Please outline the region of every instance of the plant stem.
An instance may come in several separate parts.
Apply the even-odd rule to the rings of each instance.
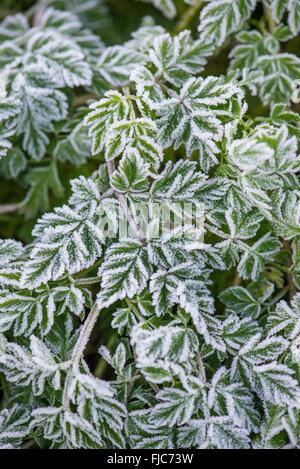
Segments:
[[[265,11],[265,15],[268,27],[270,33],[273,34],[276,28],[276,24],[272,14],[272,12],[270,8],[265,6],[264,11]]]
[[[75,281],[75,285],[78,286],[90,285],[97,284],[101,282],[102,277],[98,276],[98,277],[85,278],[79,279]]]
[[[0,205],[0,215],[10,213],[17,211],[21,208],[22,204],[21,203],[18,203],[14,204]]]
[[[197,362],[199,373],[199,378],[202,384],[205,384],[207,380],[206,378],[206,374],[204,365],[200,352],[198,352],[197,355]]]
[[[74,106],[77,107],[84,105],[89,101],[94,101],[99,99],[99,97],[95,94],[89,93],[91,94],[83,94],[76,97],[75,96],[74,102]]]
[[[81,359],[83,355],[97,320],[101,307],[96,301],[82,327],[82,328],[78,339],[72,354],[71,361],[71,365],[66,377],[63,394],[63,405],[64,409],[68,409],[70,404],[69,390],[74,374],[78,371]],[[125,200],[122,194],[119,194],[115,191],[108,190],[109,194],[115,193],[121,204],[125,203],[126,207],[122,206],[129,223],[139,234],[139,228],[136,224],[133,216],[128,208]],[[107,166],[110,179],[115,169],[114,161],[108,161]],[[78,282],[82,282],[99,281],[98,277],[91,279],[76,280]],[[99,369],[95,371],[99,374]],[[141,238],[138,238],[142,241],[145,241]]]
[[[287,286],[282,289],[268,304],[267,302],[267,306],[269,307],[275,304],[283,298],[288,292],[290,288],[288,284]]]
[[[72,354],[71,361],[71,365],[66,377],[63,394],[63,405],[64,409],[68,409],[70,402],[69,390],[74,374],[78,371],[81,359],[83,355],[98,318],[101,307],[96,301],[82,327],[82,328],[78,339]]]
[[[101,258],[90,267],[84,270],[75,276],[76,283],[79,279],[86,277],[85,276],[87,275],[92,271],[96,269],[100,266],[102,262],[102,258]]]
[[[35,13],[33,21],[33,25],[36,27],[40,27],[41,25],[42,18],[44,14],[47,9],[47,5],[45,4],[41,4],[41,5],[37,10]]]
[[[294,282],[293,275],[291,271],[292,263],[293,265],[292,261],[290,261],[288,266],[287,277],[288,286],[290,301],[297,292],[297,289],[295,284]],[[292,257],[292,250],[290,245],[288,241],[284,241],[283,245],[284,249],[288,251],[290,258]]]
[[[6,402],[8,399],[8,386],[5,379],[3,375],[1,373],[0,378],[0,383],[1,387],[0,388],[2,391],[4,399]]]
[[[186,10],[181,19],[177,25],[175,29],[175,33],[179,33],[184,30],[185,30],[192,20],[195,15],[198,11],[203,6],[204,2],[204,0],[197,0],[195,4],[191,5],[191,7]]]

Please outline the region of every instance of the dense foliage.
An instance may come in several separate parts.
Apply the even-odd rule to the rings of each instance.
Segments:
[[[0,10],[0,199],[0,448],[202,448],[207,449],[300,448],[300,137],[300,0],[121,0],[50,0],[35,2],[3,0]],[[157,206],[167,212],[171,220],[168,232],[158,230]],[[178,224],[182,207],[190,207],[188,222]],[[112,229],[121,220],[130,228],[125,233]],[[148,207],[148,218],[141,216],[140,205]]]

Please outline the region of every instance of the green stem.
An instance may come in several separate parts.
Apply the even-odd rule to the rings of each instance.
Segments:
[[[102,264],[103,260],[101,257],[97,262],[90,267],[84,270],[77,275],[76,275],[75,280],[76,284],[78,280],[88,275],[88,274],[96,269]]]
[[[14,204],[0,205],[0,215],[6,214],[18,211],[21,207],[22,205],[21,203],[18,203]]]
[[[193,18],[203,5],[204,4],[204,0],[197,0],[196,3],[186,10],[181,19],[177,25],[175,29],[175,33],[177,33],[177,34],[186,29],[192,20]]]
[[[265,12],[265,16],[268,27],[270,33],[273,34],[276,28],[276,23],[273,17],[272,12],[270,8],[265,6],[264,10]]]
[[[287,278],[289,293],[290,301],[297,292],[297,288],[294,282],[293,275],[291,271],[292,266],[293,264],[292,260],[291,260],[289,262],[287,274]],[[285,240],[284,239],[283,246],[284,248],[289,254],[290,259],[293,259],[292,258],[292,249],[289,242]]]
[[[204,365],[200,352],[198,352],[197,355],[197,361],[199,376],[199,378],[202,384],[205,384],[207,380],[206,378],[206,374]]]
[[[76,280],[75,283],[76,286],[81,286],[99,284],[101,281],[102,277],[98,276],[99,277],[84,278]]]
[[[70,399],[69,390],[74,376],[79,370],[80,362],[85,350],[98,318],[101,307],[96,301],[82,327],[82,328],[78,339],[72,354],[71,361],[70,359],[71,365],[67,374],[63,394],[63,405],[64,409],[68,409],[70,405]]]
[[[5,401],[7,401],[9,396],[8,393],[8,386],[6,381],[3,375],[0,375],[0,380],[1,388],[3,395]]]
[[[281,290],[272,300],[268,303],[267,304],[268,307],[272,306],[282,299],[289,291],[290,287],[288,286],[287,286]]]

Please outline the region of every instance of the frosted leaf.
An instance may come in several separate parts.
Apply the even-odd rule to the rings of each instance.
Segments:
[[[245,429],[236,426],[231,418],[227,416],[220,417],[216,416],[206,420],[202,419],[192,419],[187,426],[182,427],[179,432],[179,445],[183,448],[189,448],[194,447],[198,449],[249,449],[250,445],[250,441],[248,433]]]
[[[172,449],[175,447],[174,440],[173,429],[167,426],[159,427],[152,421],[151,414],[151,409],[141,409],[130,412],[126,427],[126,431],[130,439],[130,447],[134,449]]]
[[[30,350],[24,348],[14,343],[7,343],[4,354],[0,355],[0,366],[1,370],[5,375],[8,381],[19,386],[26,386],[31,385],[34,395],[38,396],[42,394],[45,388],[46,382],[52,386],[55,390],[61,389],[61,371],[69,367],[69,363],[60,363],[44,343],[35,337],[31,335],[30,344]]]
[[[273,56],[261,56],[257,62],[257,67],[263,71],[264,75],[264,79],[260,85],[260,94],[264,103],[273,103],[280,102],[287,103],[289,102],[294,91],[294,86],[295,80],[300,80],[300,60],[296,55],[285,53],[277,54]]]
[[[131,81],[135,83],[137,96],[142,99],[144,104],[151,109],[157,105],[162,99],[166,99],[166,94],[156,80],[154,75],[149,69],[144,66],[137,66],[132,72],[130,77]]]
[[[169,326],[165,327],[160,327],[154,330],[145,330],[138,325],[133,328],[131,336],[131,342],[135,350],[137,358],[137,365],[151,381],[160,383],[169,381],[171,376],[179,373],[180,377],[185,380],[183,367],[186,365],[189,368],[188,360],[194,356],[198,347],[198,339],[192,330]]]
[[[128,359],[128,355],[124,344],[120,343],[117,348],[112,359],[112,364],[118,375],[126,377],[125,376],[125,369],[126,363]]]
[[[212,46],[205,44],[200,40],[193,42],[190,31],[185,31],[173,38],[168,34],[162,35],[154,39],[152,47],[149,52],[149,61],[151,61],[156,69],[155,79],[161,81],[165,81],[179,87],[192,75],[197,75],[202,71],[206,63],[206,57],[212,52]]]
[[[258,300],[253,297],[249,291],[242,287],[231,287],[221,293],[220,298],[223,303],[230,309],[238,314],[242,317],[250,317],[255,318],[259,316],[261,312],[261,306]]]
[[[91,142],[88,136],[88,130],[81,122],[75,126],[70,134],[66,138],[59,140],[53,152],[54,157],[59,161],[64,162],[69,162],[75,166],[80,166],[84,164],[90,155]]]
[[[108,91],[100,101],[91,105],[91,111],[85,119],[85,123],[89,128],[89,134],[93,139],[93,145],[92,152],[95,154],[103,150],[105,140],[106,136],[105,135],[108,129],[112,124],[127,118],[129,114],[129,106],[126,97],[116,91]]]
[[[16,241],[12,240],[0,240],[0,277],[2,289],[8,286],[19,286],[21,272],[23,265],[25,254],[25,250],[22,244]]]
[[[186,280],[185,282],[181,282],[176,292],[177,301],[182,308],[191,316],[194,326],[199,333],[204,336],[204,340],[206,343],[219,350],[224,350],[224,345],[220,338],[220,323],[217,319],[213,317],[214,311],[214,300],[204,281],[199,280]]]
[[[12,293],[4,290],[0,292],[0,331],[3,332],[10,329],[13,325],[14,329],[14,334],[16,337],[22,335],[27,336],[31,335],[36,328],[39,328],[43,335],[47,334],[52,327],[54,320],[55,303],[52,295],[45,292],[36,297],[24,294]]]
[[[288,15],[288,24],[293,34],[296,35],[300,32],[300,14],[299,12],[300,4],[299,0],[290,0],[286,1],[278,0],[267,0],[267,4],[270,6],[274,19],[279,23],[281,22],[286,12]]]
[[[31,423],[31,429],[40,431],[45,439],[51,441],[53,446],[57,446],[62,449],[96,449],[103,448],[103,441],[100,435],[86,419],[82,418],[76,413],[69,411],[65,411],[61,408],[49,407],[35,409],[32,413],[33,419]]]
[[[238,270],[242,278],[251,278],[252,280],[256,280],[259,274],[263,269],[264,264],[266,261],[270,261],[279,250],[281,245],[280,241],[276,238],[271,236],[269,232],[267,234],[257,241],[254,245],[250,247],[245,245],[245,251],[242,257],[238,266]]]
[[[258,231],[260,227],[263,217],[258,210],[254,208],[250,210],[246,213],[243,211],[229,208],[225,213],[225,217],[230,233],[230,239],[238,239],[245,240],[249,239],[254,238]]]
[[[56,209],[54,213],[44,215],[36,226],[33,234],[37,237],[36,242],[30,254],[30,259],[26,264],[22,280],[24,285],[28,288],[33,289],[51,280],[56,280],[63,276],[66,272],[71,273],[75,273],[93,264],[101,254],[102,250],[101,246],[104,241],[104,235],[97,225],[96,204],[91,202],[91,205],[83,210],[76,211],[67,206]]]
[[[268,155],[272,151],[272,156],[268,158],[256,168],[256,172],[262,175],[261,179],[258,183],[263,190],[268,190],[278,188],[278,183],[282,185],[287,184],[287,179],[288,175],[297,172],[300,164],[297,148],[297,137],[289,135],[289,130],[287,125],[281,125],[279,128],[271,125],[261,125],[256,128],[254,134],[256,139],[262,144],[266,146],[265,151]],[[266,183],[263,176],[272,176],[273,182]]]
[[[280,405],[287,405],[294,406],[299,408],[300,404],[300,392],[298,383],[294,377],[294,373],[291,369],[284,365],[271,363],[266,365],[255,366],[254,371],[256,374],[263,392],[265,400]]]
[[[9,409],[5,409],[0,412],[0,449],[12,448],[16,448],[21,445],[23,439],[28,435],[29,431],[29,422],[30,418],[28,410],[23,406],[19,405],[15,405]]]
[[[138,193],[143,192],[147,190],[149,185],[147,178],[149,174],[149,170],[148,166],[141,157],[138,152],[133,150],[128,152],[122,159],[117,170],[113,173],[111,180],[111,184],[117,191],[125,193]]]
[[[179,161],[175,164],[167,163],[164,169],[159,176],[154,182],[151,189],[151,194],[154,199],[162,201],[169,200],[173,202],[182,202],[180,201],[188,202],[196,199],[200,188],[202,189],[206,181],[206,176],[202,173],[196,170],[196,163],[185,161]]]
[[[155,308],[156,315],[159,317],[167,314],[169,309],[176,303],[176,292],[179,287],[180,281],[176,274],[179,273],[180,276],[180,271],[184,266],[181,265],[172,269],[168,271],[159,271],[152,275],[150,283],[150,291],[153,295],[153,304]],[[190,267],[190,264],[185,267]]]
[[[16,179],[27,167],[27,161],[26,157],[24,153],[20,148],[13,147],[8,150],[6,156],[0,163],[1,167],[1,171],[4,177],[8,179]]]
[[[259,32],[246,32],[238,36],[243,45],[237,46],[231,53],[232,60],[231,67],[236,70],[242,70],[244,66],[249,70],[255,70],[260,72],[260,76],[256,81],[261,99],[267,105],[278,103],[289,103],[292,97],[296,84],[295,80],[299,80],[300,74],[300,60],[296,55],[287,53],[281,53],[278,41],[269,36],[264,37]]]
[[[210,0],[208,4],[201,11],[199,28],[200,38],[203,41],[212,43],[218,46],[222,45],[227,38],[231,33],[236,32],[242,28],[244,24],[250,17],[256,6],[257,2],[256,0]]]
[[[48,7],[43,13],[40,17],[39,22],[39,27],[42,29],[50,28],[59,32],[67,35],[76,34],[81,28],[81,23],[76,15],[70,12],[66,12],[60,11],[52,7]]]
[[[113,319],[111,324],[113,328],[117,330],[120,335],[126,330],[129,334],[133,327],[133,326],[137,324],[137,320],[135,315],[131,309],[129,308],[123,308],[121,309],[117,309],[113,314]]]
[[[97,63],[97,70],[100,77],[105,82],[111,87],[117,88],[129,84],[129,78],[131,73],[138,64],[143,64],[145,61],[145,56],[140,52],[130,48],[125,46],[114,46],[105,49],[101,55]]]
[[[47,133],[53,131],[53,123],[62,120],[67,116],[67,101],[65,95],[58,90],[47,88],[45,89],[33,87],[28,83],[27,78],[23,75],[19,73],[13,84],[16,95],[21,104],[21,111],[18,115],[16,121],[16,133],[23,135],[23,146],[24,150],[31,154],[34,159],[38,160],[42,158],[49,142],[49,138]]]
[[[139,241],[125,240],[110,246],[106,252],[105,259],[100,269],[99,273],[102,277],[101,289],[97,301],[103,307],[107,307],[119,299],[127,297],[131,298],[145,288],[150,275],[151,268],[145,247]]]
[[[258,58],[262,55],[274,54],[279,52],[280,46],[278,41],[272,35],[262,35],[259,31],[254,30],[240,32],[237,37],[240,44],[233,48],[230,54],[231,62],[230,66],[231,70],[240,70],[244,69],[248,70],[256,68]]]
[[[232,163],[245,173],[252,171],[256,169],[269,160],[274,156],[274,152],[266,143],[260,142],[253,138],[246,138],[248,139],[235,140],[230,146],[228,150],[229,158]]]
[[[70,206],[74,208],[82,208],[86,207],[90,205],[91,201],[99,202],[102,196],[109,188],[109,183],[108,179],[107,170],[105,166],[100,166],[99,170],[97,171],[89,178],[82,176],[76,179],[71,180],[72,195],[69,200]]]
[[[6,71],[17,66],[21,63],[21,56],[23,52],[21,48],[16,45],[12,42],[7,42],[0,46],[1,59],[0,60],[0,70],[5,72]]]
[[[107,160],[113,160],[123,154],[126,155],[134,152],[138,153],[143,160],[150,166],[154,168],[158,167],[162,159],[162,151],[160,145],[156,144],[157,134],[157,128],[155,124],[151,119],[145,118],[135,118],[137,119],[126,120],[122,120],[112,126],[106,136],[105,148],[105,156]]]
[[[299,432],[300,414],[298,410],[295,410],[291,408],[288,409],[288,414],[282,418],[282,424],[285,431],[287,432],[292,448],[299,448]]]
[[[288,342],[281,338],[270,338],[260,341],[261,338],[259,334],[251,338],[241,349],[240,352],[240,356],[249,363],[254,365],[258,365],[263,364],[267,362],[272,362],[278,358],[280,354],[286,350],[288,346]]]
[[[298,294],[293,297],[290,307],[285,301],[279,302],[276,306],[275,311],[268,316],[268,322],[267,326],[268,330],[268,335],[271,336],[281,334],[288,338],[293,340],[299,335],[300,331],[300,295]]]
[[[266,412],[266,416],[262,424],[261,428],[261,432],[260,441],[257,448],[272,449],[280,448],[284,445],[285,440],[280,436],[283,431],[283,420],[282,418],[286,412],[284,407],[277,406],[272,404],[266,404],[265,408]]]
[[[166,33],[166,29],[163,26],[154,24],[152,18],[148,17],[148,21],[143,21],[140,27],[135,31],[131,35],[132,39],[127,42],[127,45],[141,52],[148,53],[150,47],[152,47],[154,39],[163,34]]]
[[[228,414],[232,418],[236,425],[242,428],[246,428],[250,431],[258,432],[261,418],[259,413],[255,407],[255,402],[252,394],[241,382],[237,381],[231,382],[230,378],[229,371],[222,367],[215,374],[212,380],[208,398],[209,406],[220,415]]]
[[[252,388],[258,395],[262,395],[266,401],[274,403],[278,405],[284,405],[293,402],[297,407],[299,404],[299,388],[296,381],[293,376],[293,371],[285,365],[276,362],[280,355],[287,349],[289,345],[287,341],[280,337],[273,337],[260,341],[261,337],[259,334],[250,339],[240,350],[238,355],[233,361],[231,372],[232,377],[237,376]]]
[[[62,11],[66,11],[70,16],[70,13],[77,16],[85,27],[93,29],[100,29],[106,26],[110,23],[109,16],[109,11],[107,6],[104,0],[77,0],[74,3],[73,0],[46,0],[47,4],[52,5],[53,7]],[[40,4],[44,2],[44,0],[40,0],[39,3]]]
[[[88,65],[84,60],[84,56],[79,47],[72,41],[52,31],[47,32],[37,32],[31,37],[27,47],[29,53],[33,55],[28,59],[27,64],[32,64],[37,65],[43,69],[43,71],[53,77],[58,87],[62,87],[66,86],[73,87],[77,87],[83,85],[89,85],[91,82],[91,71]]]
[[[21,14],[16,14],[18,15],[8,16],[1,22],[0,27],[0,38],[1,42],[13,40],[23,35],[28,31],[29,27],[28,21],[25,15]]]
[[[45,10],[41,15],[41,28],[36,27],[29,30],[26,18],[21,15],[7,18],[3,23],[3,34],[10,36],[7,41],[3,43],[1,54],[0,68],[4,68],[4,72],[7,80],[9,93],[20,101],[19,113],[16,119],[16,133],[23,135],[23,149],[36,159],[40,159],[44,154],[49,141],[48,134],[54,130],[54,123],[64,119],[67,113],[67,100],[65,95],[56,88],[85,86],[90,85],[92,80],[92,71],[89,62],[91,55],[98,53],[102,46],[93,36],[81,29],[81,24],[75,16],[50,8]],[[71,36],[75,31],[78,36],[77,42]]]
[[[199,401],[201,402],[201,389],[195,389],[194,392],[188,392],[185,390],[170,388],[164,388],[164,390],[158,393],[156,397],[160,401],[153,409],[152,414],[153,422],[158,426],[168,426],[172,427],[176,425],[183,425],[189,421],[199,405]]]
[[[285,239],[291,239],[298,235],[299,235],[300,221],[300,205],[298,196],[295,191],[288,191],[278,190],[277,192],[273,193],[272,202],[273,213],[271,215],[272,222],[274,223],[274,228],[277,235]]]
[[[299,276],[300,258],[299,256],[300,252],[299,250],[300,246],[300,242],[299,238],[295,238],[295,240],[293,242],[292,247],[293,251],[292,251],[293,271],[293,278],[296,286],[299,288],[299,281],[300,277]]]
[[[71,385],[70,392],[70,396],[73,402],[77,404],[78,413],[83,418],[88,418],[88,420],[99,433],[104,433],[103,436],[108,438],[112,444],[120,448],[124,448],[124,439],[122,436],[122,431],[124,424],[124,420],[126,416],[126,410],[122,403],[114,398],[114,391],[109,384],[90,375],[76,374]]]
[[[20,105],[20,101],[18,99],[2,96],[0,92],[0,157],[5,156],[12,145],[10,141],[10,137],[14,136],[16,132],[16,118],[18,114]]]
[[[240,348],[244,345],[249,341],[251,337],[256,336],[260,331],[258,323],[249,318],[240,319],[237,315],[232,314],[222,323],[222,338],[226,346],[227,351],[234,356]]]
[[[205,79],[201,78],[188,80],[182,88],[180,94],[165,100],[156,105],[158,115],[160,116],[157,123],[159,131],[158,136],[160,142],[165,149],[173,144],[176,150],[183,144],[186,148],[187,155],[191,155],[194,151],[198,151],[201,162],[207,159],[207,164],[201,164],[205,169],[218,162],[216,156],[219,152],[217,144],[222,138],[224,134],[224,126],[221,120],[226,117],[227,121],[233,120],[238,117],[235,113],[230,110],[232,101],[236,100],[239,104],[236,106],[242,108],[242,93],[240,89],[234,85],[230,84],[225,84],[221,79],[214,77],[208,77]],[[217,107],[222,104],[222,111],[217,112]]]
[[[57,314],[63,314],[66,312],[70,312],[76,316],[83,317],[85,312],[85,306],[91,306],[91,296],[89,291],[79,288],[74,285],[64,286],[66,287],[61,286],[56,288],[52,291],[55,304],[57,308]]]

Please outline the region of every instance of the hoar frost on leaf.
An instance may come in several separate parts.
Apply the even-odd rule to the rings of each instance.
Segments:
[[[76,449],[287,449],[300,447],[299,433],[300,423],[300,213],[299,94],[300,62],[297,46],[300,27],[299,0],[220,0],[200,1],[146,0],[148,6],[125,0],[122,14],[128,37],[124,43],[119,8],[108,9],[104,0],[49,0],[37,2],[32,10],[5,17],[0,26],[0,170],[1,183],[0,232],[7,239],[0,240],[0,370],[1,376],[0,449],[34,447]],[[158,24],[151,17],[136,18],[143,9],[154,14]],[[118,220],[127,231],[118,230]]]

